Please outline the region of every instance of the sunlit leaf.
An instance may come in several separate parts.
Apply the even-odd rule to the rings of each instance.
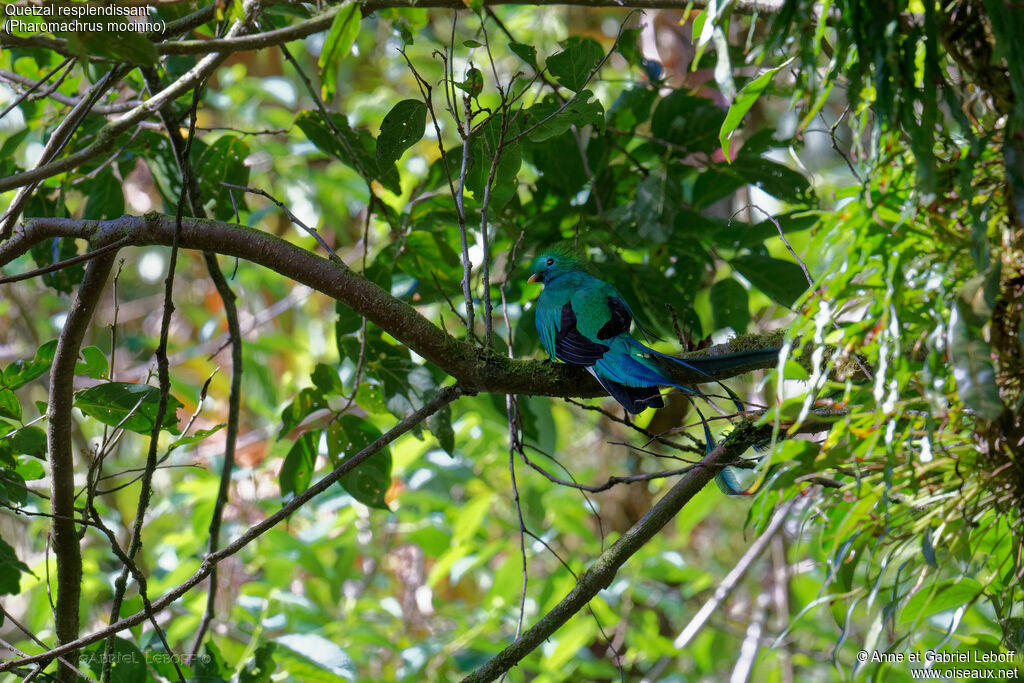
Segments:
[[[149,436],[156,421],[159,404],[160,392],[158,388],[143,384],[123,382],[108,382],[76,392],[74,405],[86,415],[92,417],[109,426],[119,426],[130,431]],[[184,405],[173,396],[169,395],[161,427],[173,434],[178,434],[176,411]]]

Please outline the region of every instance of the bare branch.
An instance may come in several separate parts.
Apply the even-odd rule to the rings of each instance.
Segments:
[[[643,518],[621,536],[619,540],[600,556],[582,576],[571,591],[549,612],[512,644],[464,679],[462,683],[480,683],[494,680],[517,664],[520,660],[539,646],[573,616],[583,609],[599,591],[609,586],[622,565],[668,523],[714,476],[728,462],[736,459],[767,428],[759,428],[723,442],[681,478],[651,509]]]
[[[116,258],[116,251],[110,251],[90,261],[59,338],[50,375],[49,399],[48,454],[51,472],[51,512],[53,516],[53,544],[57,562],[58,582],[55,629],[58,643],[64,644],[78,639],[82,572],[81,550],[74,523],[74,469],[72,435],[73,381],[80,348],[106,281]],[[76,679],[77,652],[73,652],[59,668],[57,678],[64,683],[73,683]]]

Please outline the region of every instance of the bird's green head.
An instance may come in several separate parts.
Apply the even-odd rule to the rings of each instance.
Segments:
[[[565,250],[559,249],[549,249],[536,257],[532,262],[530,268],[531,275],[528,281],[547,283],[560,276],[573,271],[582,270],[583,264],[579,257]]]

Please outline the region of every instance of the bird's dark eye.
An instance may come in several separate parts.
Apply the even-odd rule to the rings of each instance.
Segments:
[[[549,267],[550,266],[554,264],[554,259],[552,258],[548,258],[546,263]]]

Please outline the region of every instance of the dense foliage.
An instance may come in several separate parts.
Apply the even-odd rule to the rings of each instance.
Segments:
[[[163,33],[0,34],[0,191],[7,208],[0,222],[0,586],[4,679],[316,681],[489,679],[510,667],[512,680],[901,680],[960,656],[1005,678],[1021,663],[980,655],[1024,650],[1021,531],[1024,346],[1024,64],[1011,48],[1024,31],[1024,11],[1007,2],[740,2],[645,10],[452,4],[452,9],[366,4],[173,3],[151,10]],[[666,408],[628,419],[584,372],[540,361],[527,257],[562,241],[588,256],[595,273],[617,286],[663,352],[779,347],[779,363],[728,381],[749,407],[736,415],[712,383],[703,410],[721,447],[711,450],[689,401],[673,392]],[[727,498],[706,483],[726,454],[764,488],[753,498]],[[505,651],[529,626],[564,617],[508,662]],[[582,589],[597,595],[568,609],[562,598]]]

